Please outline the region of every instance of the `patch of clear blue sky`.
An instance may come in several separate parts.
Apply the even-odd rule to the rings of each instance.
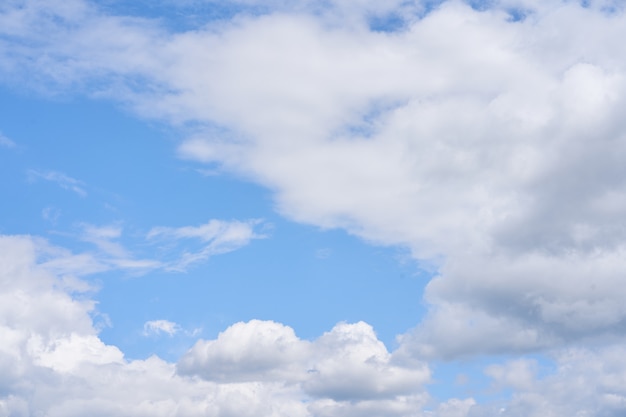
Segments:
[[[170,29],[176,31],[195,30],[210,22],[221,21],[227,21],[240,14],[247,14],[258,15],[268,13],[269,8],[261,6],[247,6],[240,3],[227,1],[177,0],[154,1],[150,0],[135,0],[131,2],[123,0],[95,0],[94,2],[104,13],[123,16],[130,16],[151,19],[156,19]]]
[[[199,0],[167,0],[163,1],[137,0],[131,2],[120,0],[95,0],[94,3],[98,5],[103,12],[123,16],[131,16],[157,20],[161,24],[173,31],[180,32],[199,29],[208,24],[228,21],[238,16],[255,16],[272,13],[271,3],[256,2],[248,3],[233,1]],[[405,29],[412,18],[400,12],[391,12],[383,14],[373,14],[366,17],[370,30],[377,32],[397,32]],[[423,18],[448,0],[418,0],[413,3],[420,5],[414,9],[419,12],[418,18]],[[487,10],[498,3],[493,0],[463,0],[475,10]],[[509,7],[506,12],[510,15],[510,21],[522,21],[528,16],[528,10],[520,8]],[[330,8],[331,2],[326,1],[310,2],[309,12],[316,14]],[[303,10],[293,3],[292,10]],[[406,5],[414,2],[406,1]]]
[[[405,28],[407,23],[405,17],[398,13],[390,13],[383,15],[374,15],[369,17],[368,22],[370,30],[377,32],[394,32],[399,31]]]
[[[156,2],[147,0],[138,0],[131,2],[127,2],[119,0],[97,0],[96,4],[105,12],[118,15],[157,19],[173,31],[195,30],[206,24],[230,20],[237,16],[245,15],[252,16],[272,13],[272,8],[260,2],[253,4],[246,4],[234,1],[217,1],[183,0],[179,2],[171,1]],[[402,15],[395,13],[369,16],[368,22],[372,31],[391,32],[403,29],[406,23]],[[319,13],[331,7],[330,2],[320,1],[310,3],[309,10],[314,13]],[[444,0],[430,0],[425,2],[427,12],[433,9],[436,4],[440,4]],[[298,5],[292,4],[292,10],[299,10]]]
[[[0,232],[6,234],[31,234],[46,237],[52,242],[79,252],[94,249],[92,245],[78,240],[81,223],[123,226],[124,234],[120,241],[132,251],[149,257],[156,255],[138,243],[153,226],[177,227],[202,224],[213,218],[226,220],[260,218],[271,225],[267,238],[253,241],[249,246],[231,253],[216,256],[184,273],[156,271],[139,277],[118,271],[102,273],[91,278],[100,284],[98,312],[110,316],[112,327],[103,328],[101,336],[105,342],[118,346],[130,357],[146,357],[154,352],[173,361],[199,337],[212,338],[234,322],[255,319],[273,320],[292,326],[300,337],[314,339],[340,321],[354,322],[362,320],[372,324],[382,340],[392,349],[396,335],[414,326],[423,314],[422,290],[428,278],[401,249],[371,246],[339,230],[326,231],[288,221],[274,212],[271,194],[263,188],[227,175],[204,176],[197,172],[200,165],[176,159],[177,134],[165,127],[136,119],[111,103],[74,97],[43,99],[0,88],[0,106],[5,110],[0,118],[0,131],[19,145],[14,149],[0,148],[0,189],[4,202],[0,207]],[[179,323],[187,331],[202,327],[202,333],[195,336],[148,338],[141,335],[146,320],[166,319]],[[33,175],[32,171],[61,173],[77,180],[85,196]]]

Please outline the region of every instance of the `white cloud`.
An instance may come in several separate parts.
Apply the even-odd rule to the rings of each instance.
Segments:
[[[466,417],[468,413],[476,403],[476,401],[472,399],[466,399],[462,400],[458,399],[452,399],[443,403],[438,406],[436,412],[427,414],[439,417]]]
[[[301,387],[302,395],[312,398],[310,408],[314,415],[367,415],[377,409],[393,415],[405,415],[412,408],[415,413],[429,398],[422,387],[431,379],[428,367],[422,363],[399,363],[378,339],[370,326],[362,322],[354,324],[341,323],[319,338],[311,342],[299,339],[291,328],[275,322],[253,320],[247,323],[236,323],[220,334],[216,340],[200,341],[178,362],[178,372],[184,375],[197,375],[211,381],[234,382],[275,381]]]
[[[87,293],[77,294],[81,279],[76,276],[73,284],[46,268],[40,261],[65,251],[50,247],[44,240],[21,236],[1,236],[0,244],[0,364],[0,416],[47,415],[57,417],[68,417],[88,414],[96,416],[136,416],[155,415],[228,417],[268,415],[278,417],[362,417],[374,415],[405,417],[445,417],[579,415],[618,416],[626,410],[626,353],[621,345],[588,349],[571,348],[553,351],[555,369],[547,374],[534,360],[517,359],[487,366],[484,372],[493,379],[493,390],[514,388],[515,392],[510,401],[501,401],[495,406],[479,404],[472,398],[448,400],[438,405],[424,390],[431,376],[426,364],[403,358],[397,352],[389,352],[366,323],[339,324],[316,340],[306,341],[297,337],[292,329],[279,323],[255,320],[232,325],[214,340],[201,340],[175,365],[154,357],[143,360],[128,361],[117,347],[105,344],[99,338],[91,320],[95,305]],[[174,329],[176,324],[164,320],[152,322],[155,329]]]
[[[621,325],[626,314],[622,301],[624,297],[621,282],[625,271],[623,247],[610,250],[600,250],[590,253],[574,251],[567,254],[551,255],[536,253],[520,256],[493,256],[487,259],[477,256],[448,263],[442,270],[442,275],[432,280],[426,288],[426,298],[437,306],[431,312],[431,316],[406,341],[407,347],[417,348],[421,354],[435,354],[448,357],[464,353],[527,351],[545,347],[555,347],[575,341],[621,335]]]
[[[307,370],[305,360],[310,348],[308,342],[299,340],[292,329],[279,323],[268,321],[253,320],[247,323],[236,323],[220,334],[216,340],[198,341],[194,346],[178,363],[178,369],[181,374],[199,375],[208,380],[223,381],[245,381],[249,382],[266,380],[289,381],[293,382],[302,379]]]
[[[119,349],[113,346],[107,346],[95,335],[79,335],[71,332],[71,334],[56,338],[50,341],[44,341],[41,336],[36,334],[31,336],[26,345],[26,349],[33,361],[35,365],[51,369],[60,373],[66,373],[70,371],[78,369],[85,364],[110,364],[115,363],[119,364],[123,363],[123,354]]]
[[[119,225],[98,226],[84,223],[79,226],[82,228],[80,239],[93,244],[98,247],[101,251],[110,256],[123,258],[130,256],[120,243],[116,242],[122,235],[123,228]]]
[[[97,250],[90,254],[72,255],[57,258],[48,263],[50,268],[76,268],[91,272],[90,268],[94,270],[124,270],[136,274],[143,274],[149,271],[160,269],[170,271],[185,272],[190,265],[204,261],[213,256],[237,250],[249,244],[252,240],[264,237],[253,230],[260,222],[256,220],[244,221],[223,221],[214,219],[198,227],[188,226],[179,228],[157,227],[151,229],[139,246],[124,241],[124,227],[120,224],[98,225],[83,223],[78,225],[80,230],[76,239],[93,244]],[[140,256],[129,249],[134,246],[141,247],[144,256]],[[200,245],[190,244],[186,240],[200,240]],[[145,253],[147,243],[151,253]]]
[[[619,334],[626,312],[621,306],[620,286],[625,230],[620,214],[626,181],[624,121],[626,63],[616,40],[624,36],[624,13],[607,14],[596,3],[587,9],[573,3],[532,6],[527,21],[510,22],[502,7],[480,12],[458,2],[447,2],[403,32],[380,35],[356,28],[329,27],[310,17],[279,15],[250,19],[219,34],[189,33],[175,38],[176,51],[191,51],[182,57],[177,73],[172,67],[168,80],[179,89],[156,110],[175,120],[196,119],[230,126],[238,135],[198,134],[180,146],[182,156],[221,165],[275,189],[280,211],[294,219],[327,227],[342,227],[373,242],[408,245],[417,258],[437,262],[441,273],[426,289],[432,313],[406,341],[414,352],[448,356],[527,351],[579,341],[602,334]],[[201,57],[204,50],[211,57],[209,70]],[[580,36],[577,27],[588,27],[590,36]]]
[[[370,401],[377,398],[390,398],[408,396],[416,393],[416,388],[422,386],[430,380],[430,372],[426,364],[417,362],[402,362],[397,360],[394,355],[389,353],[383,343],[378,340],[371,326],[363,322],[353,324],[340,323],[314,342],[317,357],[309,372],[309,376],[303,385],[305,390],[312,395],[323,398],[329,398],[335,401]]]
[[[82,223],[78,225],[80,231],[77,237],[80,240],[93,244],[97,250],[89,256],[92,259],[97,260],[104,270],[125,270],[132,273],[137,273],[141,274],[146,272],[164,267],[164,263],[157,259],[143,258],[139,258],[124,246],[120,240],[123,234],[123,227],[118,224],[113,224],[102,226],[98,226],[86,223]]]
[[[99,338],[91,320],[95,304],[87,294],[76,294],[77,284],[67,289],[67,283],[40,263],[40,256],[48,257],[66,251],[52,248],[43,240],[17,236],[1,236],[0,241],[0,325],[0,412],[7,416],[40,415],[67,417],[88,414],[98,416],[137,416],[154,415],[230,417],[240,416],[311,417],[315,415],[340,415],[365,416],[375,410],[386,415],[407,415],[398,411],[421,405],[427,398],[421,385],[429,378],[425,366],[405,367],[393,363],[392,358],[367,324],[342,324],[312,343],[296,338],[292,329],[278,323],[257,321],[236,324],[227,329],[215,341],[199,341],[177,367],[156,357],[128,362],[117,347],[105,344]],[[343,362],[344,377],[354,384],[346,398],[345,387],[337,386],[330,361]],[[175,332],[178,326],[166,320],[146,322],[147,331]],[[390,373],[405,373],[407,377],[396,380],[387,379]],[[381,399],[361,399],[373,389]],[[185,365],[187,373],[197,376],[180,376]],[[360,381],[359,375],[373,380]],[[306,372],[315,365],[315,372]]]
[[[215,255],[227,253],[241,248],[249,244],[252,240],[265,237],[255,232],[254,228],[261,222],[257,220],[244,221],[225,221],[212,219],[205,224],[198,226],[187,226],[178,228],[164,227],[156,227],[150,230],[146,238],[155,242],[171,242],[176,246],[180,245],[186,239],[198,240],[203,244],[198,248],[192,249],[186,246],[178,258],[167,264],[166,269],[178,271],[184,271],[192,264],[203,261]]]
[[[144,323],[144,329],[143,334],[146,336],[155,335],[159,335],[163,333],[172,336],[179,332],[181,330],[180,326],[176,323],[166,320],[151,320]]]
[[[501,365],[488,366],[486,373],[493,378],[494,386],[500,389],[514,388],[515,393],[508,403],[499,408],[493,408],[476,406],[463,416],[523,416],[536,417],[549,415],[610,416],[622,416],[626,410],[625,370],[624,349],[620,346],[598,349],[566,349],[555,354],[556,366],[555,371],[545,376],[536,375],[537,364],[532,361],[514,360]]]

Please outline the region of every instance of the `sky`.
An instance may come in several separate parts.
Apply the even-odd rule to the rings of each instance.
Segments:
[[[376,1],[184,0],[4,0],[0,10],[0,416],[367,417],[620,416],[626,415],[626,118],[625,3],[611,0]]]

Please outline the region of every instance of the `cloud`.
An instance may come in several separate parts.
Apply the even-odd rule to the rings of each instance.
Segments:
[[[86,197],[87,193],[84,188],[84,184],[83,182],[68,176],[64,173],[53,171],[45,171],[29,170],[28,173],[29,178],[33,181],[36,179],[42,179],[53,182],[60,186],[62,188],[73,192],[82,197]]]
[[[360,400],[364,401],[380,398],[392,398],[415,394],[417,387],[422,386],[430,380],[430,372],[426,364],[417,362],[399,362],[394,355],[389,353],[383,343],[378,340],[371,326],[363,322],[352,324],[340,323],[314,342],[318,357],[309,372],[309,377],[304,384],[304,389],[312,395],[323,398],[330,398],[335,401],[351,401]]]
[[[185,375],[198,375],[207,380],[229,382],[278,381],[288,384],[298,384],[304,394],[320,400],[313,403],[314,413],[326,414],[325,408],[334,413],[363,413],[371,407],[394,408],[404,404],[423,405],[428,397],[421,388],[430,380],[430,372],[424,363],[398,363],[377,338],[371,326],[362,322],[353,324],[341,323],[319,338],[311,342],[299,339],[291,328],[276,322],[253,320],[246,323],[236,323],[220,334],[216,340],[200,341],[177,363],[178,373]]]
[[[11,148],[15,148],[16,146],[15,142],[14,142],[10,139],[4,135],[0,132],[0,146],[2,146],[11,149]]]
[[[213,256],[235,251],[247,245],[254,239],[263,238],[254,229],[260,222],[256,220],[244,221],[225,221],[213,219],[200,227],[188,226],[179,228],[159,227],[152,228],[141,242],[128,242],[123,233],[124,227],[120,224],[98,225],[80,223],[77,239],[93,244],[96,249],[91,255],[70,256],[54,260],[54,264],[67,268],[72,264],[77,268],[87,268],[87,263],[93,263],[92,268],[102,270],[125,270],[139,275],[157,269],[182,272],[186,271],[190,265],[202,262]],[[142,255],[133,252],[129,248],[141,248]],[[187,240],[200,240],[200,245],[190,244]],[[85,264],[81,267],[81,262]]]
[[[61,215],[61,210],[57,208],[52,206],[48,206],[43,209],[42,210],[41,214],[43,219],[53,224],[56,224]]]
[[[292,219],[329,228],[341,227],[372,242],[409,246],[416,258],[437,266],[438,274],[426,290],[431,313],[405,341],[414,353],[449,357],[537,350],[585,341],[601,335],[620,335],[625,314],[619,301],[625,231],[621,217],[626,180],[624,123],[621,114],[625,104],[625,66],[616,39],[623,35],[625,15],[618,10],[608,16],[597,3],[585,8],[570,2],[547,6],[527,5],[531,11],[526,20],[512,22],[504,4],[480,11],[459,2],[447,2],[392,36],[351,27],[330,27],[311,17],[278,14],[249,19],[216,35],[199,32],[175,37],[178,51],[195,51],[181,58],[180,74],[170,72],[170,82],[179,88],[156,110],[175,120],[202,120],[232,127],[228,135],[197,134],[179,147],[182,156],[222,166],[274,189],[279,210]],[[594,34],[583,37],[572,28],[585,26]],[[200,56],[210,51],[211,65],[208,70]]]
[[[315,398],[329,399],[336,403],[398,398],[407,395],[415,394],[417,389],[429,381],[430,373],[426,364],[418,362],[402,362],[396,359],[376,336],[371,326],[363,322],[352,324],[342,323],[312,342],[299,339],[290,327],[270,321],[253,320],[246,323],[236,323],[220,334],[216,340],[201,340],[178,362],[178,372],[184,375],[198,375],[207,380],[228,382],[277,381],[301,385],[304,392]],[[417,391],[422,398],[424,393]]]
[[[79,240],[93,244],[97,249],[92,256],[100,262],[106,270],[125,270],[134,273],[142,273],[161,268],[165,265],[159,259],[141,258],[138,257],[125,247],[121,240],[123,233],[123,227],[118,224],[113,224],[102,226],[98,226],[86,223],[82,223],[78,225],[80,231],[77,237]]]
[[[118,225],[97,226],[90,224],[84,223],[80,225],[81,229],[81,234],[80,239],[84,241],[89,242],[97,246],[100,250],[108,255],[116,257],[127,257],[128,253],[120,244],[116,242],[122,235],[123,228]]]
[[[442,270],[442,274],[427,285],[425,298],[434,306],[428,319],[404,340],[408,348],[415,349],[422,355],[438,355],[448,357],[465,354],[517,352],[526,352],[538,349],[566,345],[575,341],[584,343],[600,338],[620,336],[626,311],[622,302],[624,298],[621,282],[626,271],[623,247],[610,250],[599,250],[589,253],[578,251],[557,255],[534,253],[523,256],[500,255],[487,258],[477,256],[448,263]]]
[[[181,374],[199,375],[208,380],[225,381],[259,381],[263,380],[298,381],[307,370],[306,366],[303,367],[304,358],[309,352],[309,342],[299,340],[292,329],[279,323],[268,321],[253,320],[247,323],[236,323],[220,334],[216,340],[204,341],[198,341],[194,346],[178,363],[178,369]]]
[[[575,415],[619,416],[623,414],[626,404],[624,347],[618,345],[553,350],[554,367],[547,372],[533,359],[516,359],[488,365],[484,372],[493,380],[493,390],[515,389],[512,399],[494,404],[479,404],[472,398],[453,398],[441,403],[434,402],[425,390],[431,376],[426,363],[404,359],[399,351],[389,352],[366,323],[341,323],[311,342],[298,338],[290,327],[275,322],[255,320],[233,324],[213,340],[200,340],[174,365],[154,356],[144,360],[127,360],[119,349],[100,340],[91,318],[96,305],[90,297],[90,288],[79,275],[72,281],[45,266],[53,257],[66,251],[51,246],[44,240],[26,236],[0,236],[0,337],[0,412],[8,416],[45,414],[60,417],[84,415],[131,416],[159,415],[228,417],[266,415],[297,417],[329,416],[362,417],[374,415],[405,417],[442,417]],[[150,329],[174,329],[177,325],[165,320],[145,323]]]
[[[624,388],[624,350],[620,345],[606,348],[582,349],[566,349],[555,354],[556,366],[554,371],[544,376],[537,375],[538,364],[530,360],[513,360],[503,364],[490,366],[485,370],[486,374],[493,378],[494,387],[498,389],[514,389],[515,393],[509,403],[496,408],[474,405],[465,416],[514,416],[523,415],[532,417],[546,415],[587,415],[616,416],[623,415],[626,410],[626,392]]]
[[[146,336],[155,335],[157,336],[163,333],[172,336],[179,332],[181,329],[179,325],[173,322],[166,320],[151,320],[144,323],[144,329],[143,334]]]
[[[265,237],[255,232],[254,227],[259,224],[260,220],[238,221],[225,221],[213,219],[205,224],[198,226],[187,226],[178,228],[164,227],[154,227],[147,233],[147,240],[155,242],[170,242],[175,246],[181,245],[183,241],[192,240],[198,240],[202,243],[198,249],[191,249],[187,244],[177,259],[170,262],[165,268],[176,271],[184,271],[191,265],[205,260],[214,255],[228,253],[248,245],[252,240]]]
[[[375,409],[387,415],[403,415],[397,410],[423,403],[426,397],[421,386],[429,377],[425,366],[406,367],[396,364],[368,325],[363,323],[338,325],[315,342],[307,342],[296,337],[292,329],[278,323],[257,320],[233,325],[212,341],[199,341],[176,366],[153,356],[144,360],[128,361],[117,347],[102,343],[90,318],[96,305],[87,292],[77,293],[78,284],[69,289],[61,275],[51,271],[40,260],[66,251],[51,247],[45,240],[24,236],[0,236],[0,332],[3,342],[0,348],[0,411],[5,415],[44,415],[68,417],[87,414],[99,416],[133,416],[158,415],[227,417],[264,415],[309,417],[323,414],[363,416]],[[337,386],[327,361],[345,361],[343,378],[348,378],[355,384],[348,395]],[[165,320],[146,322],[146,331],[176,332],[177,325]],[[399,382],[387,379],[389,372],[404,372],[408,378]],[[382,399],[360,400],[373,388]],[[277,378],[279,372],[292,376],[286,379]],[[359,380],[358,376],[377,377],[366,381]],[[315,372],[307,371],[316,364]],[[75,277],[77,284],[83,278]]]
[[[68,88],[117,99],[147,117],[192,126],[193,134],[178,147],[181,157],[210,163],[273,189],[278,209],[291,219],[328,228],[340,227],[373,243],[408,246],[416,259],[435,265],[438,272],[425,291],[430,313],[402,342],[393,359],[401,362],[430,357],[455,358],[495,353],[510,354],[541,350],[552,350],[564,368],[532,390],[511,376],[522,368],[489,372],[520,391],[506,411],[509,415],[569,414],[617,415],[624,393],[601,376],[604,364],[616,364],[618,381],[621,364],[614,357],[612,342],[621,338],[626,312],[622,306],[626,192],[624,117],[626,64],[621,40],[626,37],[625,15],[620,2],[493,2],[479,10],[459,1],[445,1],[426,13],[410,14],[401,30],[391,33],[370,30],[361,17],[377,7],[368,1],[357,6],[331,1],[330,9],[359,15],[340,26],[332,12],[316,14],[272,2],[282,12],[251,15],[185,32],[169,33],[152,21],[103,15],[95,8],[79,1],[3,8],[0,28],[12,41],[0,43],[1,67],[7,78],[25,74],[25,85],[54,90]],[[358,385],[357,392],[393,394],[392,403],[348,401],[323,381],[329,372],[320,359],[319,387],[310,375],[306,394],[325,396],[308,404],[289,402],[293,415],[306,415],[307,407],[318,415],[409,414],[423,401],[420,393],[403,396],[401,389],[386,381],[381,388]],[[184,267],[211,254],[211,234],[201,227],[156,229],[152,237],[178,243],[191,238],[203,245],[173,265]],[[359,356],[346,353],[347,376],[368,375],[373,368],[394,374],[387,359],[365,363]],[[233,385],[233,398],[251,398],[254,371],[223,370],[224,379],[249,378]],[[187,357],[209,365],[223,354],[220,340],[200,343]],[[448,402],[437,410],[442,415],[489,415],[468,399]],[[267,333],[285,335],[289,349],[306,344],[279,327]],[[292,373],[289,367],[260,354],[274,373]],[[199,367],[207,387],[220,378]],[[261,396],[267,401],[276,392],[264,385]],[[581,397],[564,396],[558,386],[566,386]],[[512,19],[511,9],[523,10],[524,19]],[[243,415],[247,411],[223,408],[219,412]],[[587,353],[567,355],[573,345]],[[590,340],[606,346],[592,352]],[[582,394],[582,386],[601,386]]]

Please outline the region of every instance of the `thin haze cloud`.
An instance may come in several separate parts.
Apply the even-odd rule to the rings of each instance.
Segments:
[[[86,197],[87,193],[84,188],[85,184],[81,181],[71,177],[63,173],[55,171],[44,171],[34,170],[30,169],[27,173],[30,180],[33,181],[41,179],[55,183],[62,188],[73,192],[82,197]]]
[[[255,226],[260,224],[260,220],[240,221],[224,221],[213,219],[205,224],[198,226],[186,226],[177,228],[167,227],[155,227],[148,232],[147,239],[155,243],[172,242],[175,247],[181,242],[189,239],[198,240],[203,243],[198,249],[192,250],[187,247],[182,248],[180,257],[170,263],[167,269],[173,271],[184,271],[192,265],[206,260],[214,255],[227,253],[241,248],[249,244],[252,240],[265,237],[254,230]]]
[[[180,331],[180,326],[173,322],[166,320],[153,320],[145,323],[143,332],[144,336],[151,336],[153,335],[157,336],[162,334],[166,334],[170,336],[173,336]]]
[[[10,139],[4,135],[0,132],[0,146],[11,149],[11,148],[15,148],[16,146],[15,142],[14,142]]]

